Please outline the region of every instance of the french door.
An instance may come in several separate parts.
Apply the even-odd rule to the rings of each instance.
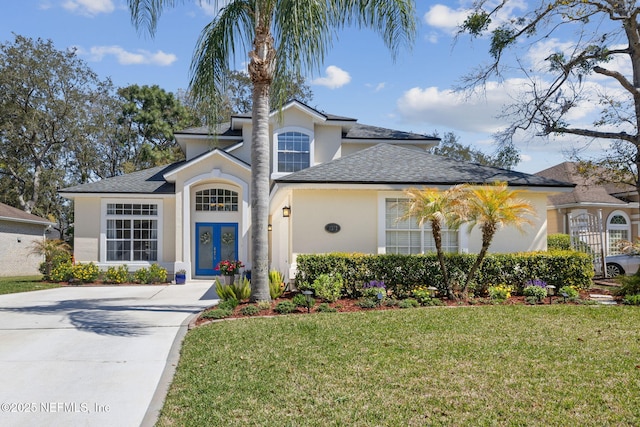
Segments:
[[[219,271],[215,269],[219,262],[225,260],[229,260],[233,261],[238,259],[238,246],[237,242],[238,232],[238,223],[196,223],[195,235],[196,261],[195,271],[197,276],[209,276],[220,275]]]

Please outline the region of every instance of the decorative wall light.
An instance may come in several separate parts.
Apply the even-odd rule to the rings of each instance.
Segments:
[[[286,206],[282,208],[283,213],[283,217],[287,218],[290,217],[291,213],[291,208],[292,207]]]
[[[272,224],[268,224],[268,231],[272,231]]]

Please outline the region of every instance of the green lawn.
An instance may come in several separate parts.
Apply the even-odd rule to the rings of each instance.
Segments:
[[[21,276],[19,277],[0,277],[0,294],[6,294],[46,289],[56,288],[60,286],[55,283],[46,283],[41,281],[42,276]]]
[[[294,315],[271,318],[252,318],[214,323],[189,332],[183,344],[181,359],[158,425],[163,426],[412,426],[438,425],[579,426],[640,425],[640,308],[628,307],[556,305],[552,306],[494,306],[447,308],[443,307],[371,312]]]

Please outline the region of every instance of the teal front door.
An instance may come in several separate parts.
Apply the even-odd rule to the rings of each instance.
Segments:
[[[237,242],[238,230],[238,223],[196,223],[196,276],[209,276],[220,275],[219,271],[215,269],[219,262],[225,260],[238,260],[238,246]]]

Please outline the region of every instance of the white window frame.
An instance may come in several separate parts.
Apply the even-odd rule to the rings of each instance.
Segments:
[[[194,195],[194,208],[196,212],[239,212],[239,194],[237,190],[226,188],[228,186],[207,186],[209,187],[196,189]],[[228,204],[224,202],[218,204],[217,209],[197,209],[201,205],[198,201],[198,197],[209,197],[209,202],[208,206],[211,207],[211,194],[199,196],[198,193],[204,192],[207,191],[211,192],[214,191],[230,192],[229,196],[224,195],[220,196],[216,195],[212,197],[224,197],[222,198],[230,197],[232,201]],[[226,209],[227,205],[230,207]]]
[[[307,135],[309,138],[309,167],[314,166],[315,150],[315,141],[313,132],[308,129],[300,127],[290,126],[288,127],[280,128],[273,134],[272,141],[272,179],[276,179],[296,172],[280,172],[278,169],[278,135],[286,133],[295,132],[301,133]]]
[[[157,263],[161,263],[163,259],[163,199],[148,199],[144,198],[132,199],[117,199],[111,198],[101,200],[101,224],[99,244],[100,248],[99,258],[101,264],[114,265],[126,264],[128,266],[147,266]],[[113,219],[128,219],[132,220],[139,219],[146,219],[155,220],[157,225],[157,259],[148,261],[107,261],[107,221]],[[121,214],[111,215],[107,214],[107,206],[110,204],[148,204],[156,205],[156,215],[119,215]]]
[[[387,244],[386,237],[387,231],[394,230],[386,228],[386,205],[387,199],[391,199],[402,200],[407,198],[404,194],[400,194],[396,192],[384,192],[379,194],[378,201],[378,210],[379,214],[378,223],[378,254],[387,254]],[[431,252],[430,248],[425,248],[426,234],[427,232],[431,238],[432,237],[430,225],[425,223],[421,226],[416,226],[415,228],[407,229],[405,230],[420,232],[420,254]],[[461,237],[463,234],[460,228],[457,232],[457,249],[455,253],[466,252],[469,249],[462,245],[466,242]],[[443,227],[443,231],[449,231],[449,230]],[[435,246],[432,251],[435,252]]]
[[[613,255],[621,253],[612,246],[610,231],[627,231],[627,240],[631,240],[631,221],[629,215],[623,211],[619,210],[614,210],[616,211],[611,212],[607,218],[606,227],[606,239],[607,255]],[[616,216],[622,216],[625,220],[627,224],[611,224],[611,220]]]

